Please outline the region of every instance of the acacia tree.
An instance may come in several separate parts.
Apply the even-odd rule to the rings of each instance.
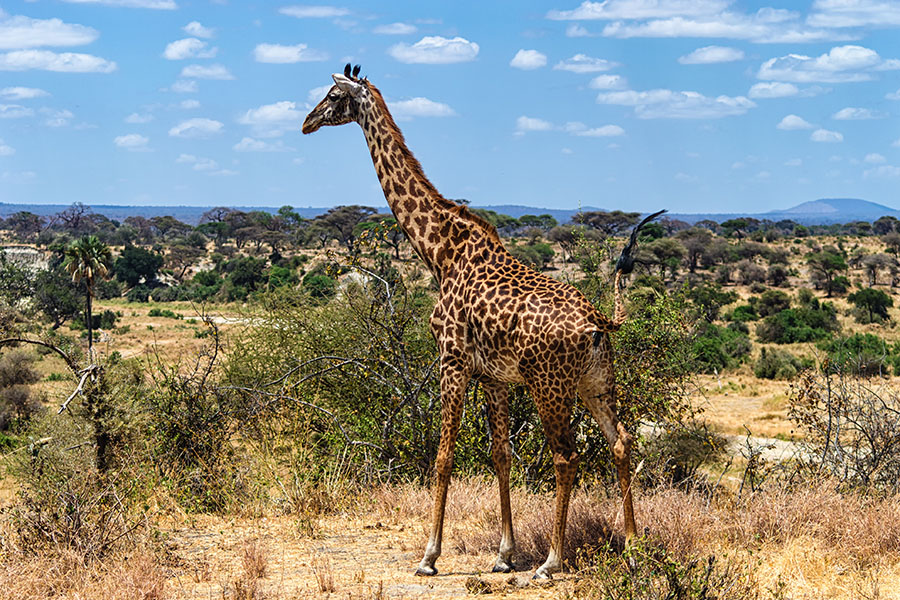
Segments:
[[[819,276],[825,282],[826,293],[827,297],[831,297],[834,289],[834,278],[836,274],[846,271],[848,266],[842,255],[834,247],[828,247],[819,252],[813,253],[807,256],[807,261],[813,274]]]
[[[92,303],[94,292],[94,286],[98,278],[103,279],[107,278],[112,257],[110,248],[95,236],[87,235],[72,243],[66,248],[64,265],[67,271],[72,277],[74,283],[83,282],[86,290],[86,309],[85,320],[88,336],[88,351],[89,363],[93,360],[92,349]]]

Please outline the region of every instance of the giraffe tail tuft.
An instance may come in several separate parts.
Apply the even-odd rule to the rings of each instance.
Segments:
[[[623,249],[621,254],[616,263],[614,282],[615,311],[614,312],[613,323],[617,329],[624,323],[627,317],[622,296],[622,291],[621,276],[630,274],[633,270],[635,261],[634,254],[640,232],[643,227],[663,214],[668,212],[664,209],[646,216],[632,231],[629,240]]]

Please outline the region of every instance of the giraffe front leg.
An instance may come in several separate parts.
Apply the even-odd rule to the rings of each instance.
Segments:
[[[441,371],[441,400],[442,406],[440,443],[435,463],[435,477],[433,495],[432,527],[424,555],[415,573],[418,576],[432,576],[437,574],[435,563],[441,552],[442,534],[447,495],[453,463],[453,456],[463,409],[465,392],[469,377],[463,369],[443,363]]]
[[[512,521],[509,488],[509,481],[511,461],[511,453],[509,437],[509,413],[507,384],[501,382],[485,381],[482,385],[487,397],[487,408],[491,434],[492,456],[493,465],[498,479],[501,513],[501,538],[498,557],[492,571],[507,573],[515,570],[512,560],[515,550],[515,542]]]

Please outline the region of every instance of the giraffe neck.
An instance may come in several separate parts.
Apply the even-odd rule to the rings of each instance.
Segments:
[[[413,247],[432,273],[439,279],[459,260],[464,243],[474,234],[482,233],[481,226],[466,209],[444,198],[424,174],[419,163],[408,148],[400,131],[394,122],[380,93],[370,85],[369,92],[362,100],[359,123],[363,130],[380,183],[387,202]]]

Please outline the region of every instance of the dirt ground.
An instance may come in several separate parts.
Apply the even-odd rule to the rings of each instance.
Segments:
[[[228,597],[254,585],[263,598],[462,598],[476,590],[491,591],[509,598],[558,598],[573,587],[573,575],[557,575],[552,581],[541,584],[532,582],[533,569],[510,574],[489,573],[496,556],[463,554],[447,548],[438,562],[439,574],[431,579],[413,576],[426,536],[422,523],[413,521],[384,523],[364,517],[346,515],[330,517],[319,522],[315,536],[309,537],[299,533],[296,518],[272,518],[222,523],[214,520],[174,527],[166,532],[177,566],[168,582],[170,592],[178,598],[201,599]],[[264,576],[254,581],[247,565],[266,563]],[[462,523],[448,523],[448,530]]]

